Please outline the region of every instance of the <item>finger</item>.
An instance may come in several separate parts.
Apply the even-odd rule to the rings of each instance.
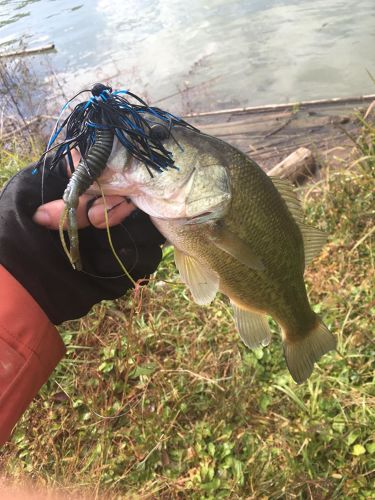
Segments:
[[[79,200],[76,214],[78,228],[84,228],[91,224],[98,228],[106,228],[105,211],[103,210],[107,209],[109,225],[114,225],[118,224],[132,212],[136,207],[122,197],[116,196],[110,196],[106,197],[106,204],[104,205],[102,198],[96,200],[87,213],[87,204],[93,197],[89,195],[82,195]],[[55,200],[39,207],[33,217],[33,221],[50,229],[58,229],[60,224],[62,214],[65,208],[64,200]],[[63,228],[66,229],[66,221]],[[90,221],[88,218],[89,213]]]
[[[105,210],[107,210],[107,214],[109,225],[111,226],[119,224],[134,211],[136,207],[129,201],[119,196],[106,197],[106,202],[104,205],[102,197],[96,200],[88,212],[88,214],[91,224],[98,228],[105,228],[107,224],[105,214]]]
[[[33,221],[50,229],[58,229],[60,224],[62,214],[65,208],[64,200],[56,200],[40,206],[35,213],[33,217]],[[90,225],[87,215],[87,203],[93,197],[88,195],[82,195],[79,200],[79,203],[76,214],[78,227],[83,228]],[[64,227],[66,229],[66,222]]]
[[[81,158],[81,155],[77,148],[75,148],[71,150],[71,154],[74,166],[75,167],[77,167]]]

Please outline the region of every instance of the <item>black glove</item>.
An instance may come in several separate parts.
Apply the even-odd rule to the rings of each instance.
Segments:
[[[125,277],[109,246],[106,231],[90,227],[79,230],[80,251],[83,268],[82,273],[73,269],[61,245],[58,231],[49,230],[35,223],[32,218],[36,210],[42,203],[42,169],[35,170],[33,165],[16,174],[6,185],[0,195],[0,262],[28,291],[39,304],[53,324],[58,324],[66,320],[78,318],[86,314],[94,304],[104,299],[113,299],[122,296],[133,284]],[[147,277],[154,272],[161,259],[161,245],[165,240],[151,222],[147,215],[137,209],[122,224],[111,227],[112,240],[117,253],[135,281]],[[44,189],[43,204],[61,198],[68,181],[63,161],[51,171],[47,163],[44,175]]]

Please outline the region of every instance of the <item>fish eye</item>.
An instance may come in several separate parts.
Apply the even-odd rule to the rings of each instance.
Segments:
[[[162,141],[168,139],[170,135],[170,131],[169,128],[164,125],[160,124],[155,124],[151,126],[150,131],[150,138],[158,141]]]

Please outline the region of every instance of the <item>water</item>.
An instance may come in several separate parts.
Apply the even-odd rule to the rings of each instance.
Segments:
[[[21,38],[30,48],[52,42],[56,44],[57,54],[29,58],[36,63],[42,58],[47,58],[64,83],[68,95],[97,81],[109,78],[117,86],[129,88],[154,102],[188,87],[194,88],[180,97],[162,101],[164,107],[176,106],[199,110],[254,105],[320,98],[375,93],[375,87],[365,70],[375,73],[375,0],[314,0],[251,0],[245,1],[207,0],[0,0],[0,51],[13,50]],[[49,69],[39,70],[47,75]]]

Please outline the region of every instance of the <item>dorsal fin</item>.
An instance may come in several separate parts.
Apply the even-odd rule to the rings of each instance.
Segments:
[[[299,226],[302,222],[303,224],[304,215],[302,207],[300,202],[293,188],[293,185],[287,180],[274,177],[270,177],[274,185],[285,202],[291,214]]]
[[[300,202],[293,188],[293,185],[287,180],[274,177],[270,177],[274,185],[287,205],[289,211],[300,228],[304,243],[305,265],[309,264],[315,256],[319,254],[321,249],[324,245],[326,243],[327,237],[325,233],[319,230],[305,224],[304,221],[304,213]]]
[[[303,237],[304,245],[305,265],[307,266],[320,252],[322,248],[327,242],[327,234],[313,227],[303,224],[299,224],[300,229]]]

